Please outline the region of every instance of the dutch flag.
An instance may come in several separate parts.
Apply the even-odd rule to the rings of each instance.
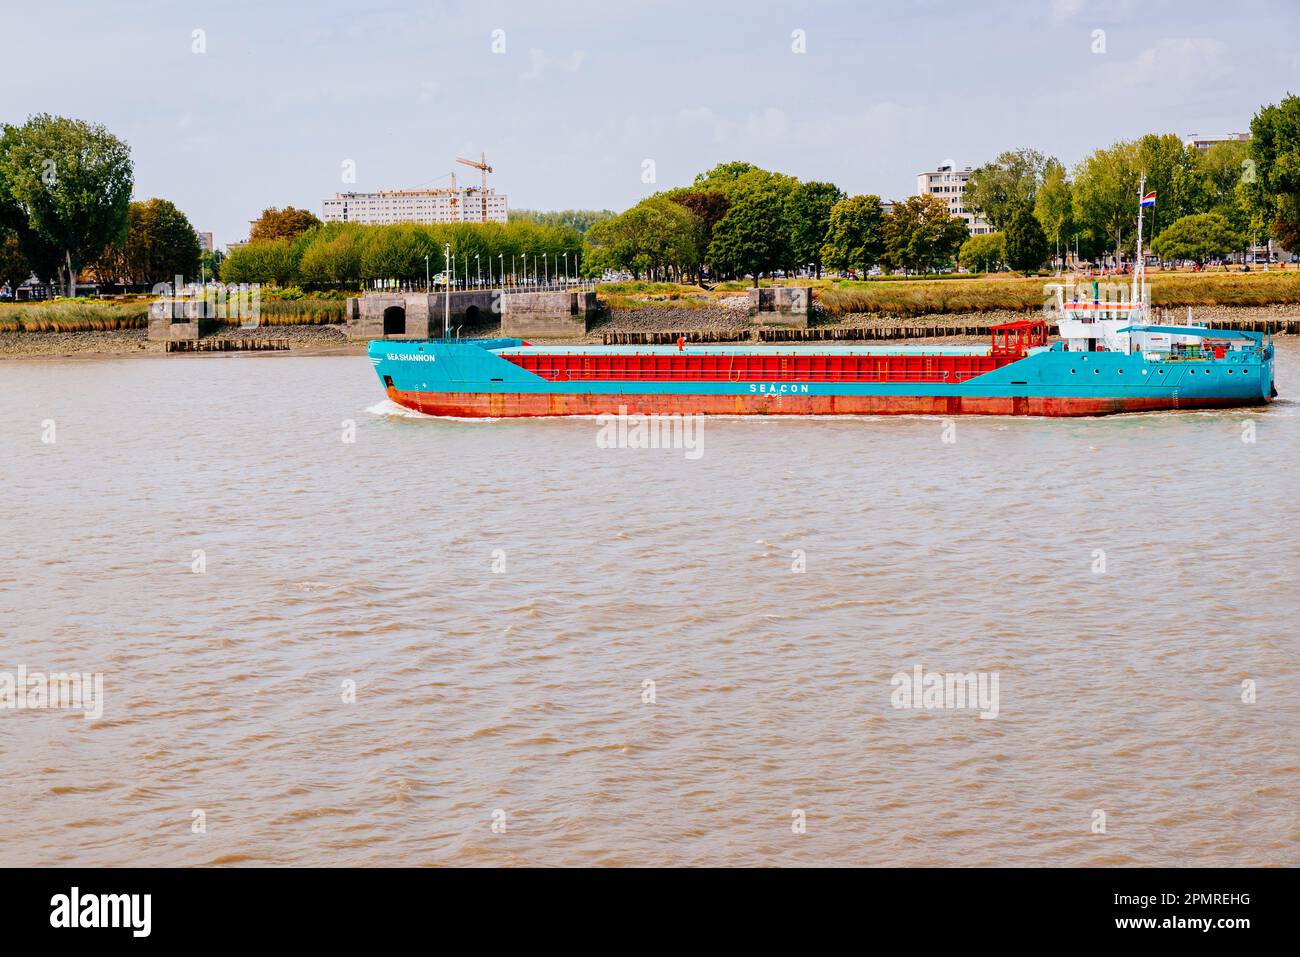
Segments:
[[[1140,202],[1140,207],[1154,207],[1156,200],[1156,192],[1153,191],[1141,197]]]

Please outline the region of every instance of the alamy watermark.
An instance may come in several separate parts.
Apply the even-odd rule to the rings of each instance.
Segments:
[[[0,672],[0,710],[40,710],[61,709],[82,711],[84,719],[93,720],[102,717],[104,702],[104,675],[100,673],[52,672],[28,672],[24,666],[20,666],[15,672]]]
[[[157,299],[153,307],[171,311],[172,320],[185,321],[204,319],[239,323],[242,328],[256,328],[260,322],[260,283],[225,284],[218,282],[193,283],[185,284],[183,276],[177,274],[174,283],[163,282],[153,285],[152,293]]]
[[[596,439],[597,447],[602,449],[619,448],[648,448],[657,449],[664,448],[684,450],[686,460],[700,460],[704,451],[704,416],[700,414],[656,414],[628,413],[626,406],[619,406],[617,414],[601,413],[596,417],[600,427]]]
[[[896,709],[916,709],[979,710],[979,719],[995,719],[999,713],[999,672],[972,672],[962,673],[926,671],[922,665],[916,664],[910,673],[901,671],[894,674],[890,682],[894,689],[891,695],[891,704]]]

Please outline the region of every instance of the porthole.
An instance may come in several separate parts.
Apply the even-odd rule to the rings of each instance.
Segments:
[[[1095,368],[1093,370],[1094,375],[1095,374],[1099,374],[1100,370]]]
[[[1072,375],[1077,373],[1077,370],[1075,369],[1071,369],[1070,372]]]

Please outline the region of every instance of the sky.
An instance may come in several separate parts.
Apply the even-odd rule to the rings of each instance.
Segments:
[[[1096,148],[1149,132],[1204,134],[1246,131],[1256,109],[1300,88],[1300,0],[1024,0],[801,2],[694,0],[399,2],[68,2],[45,0],[6,9],[0,62],[0,122],[18,123],[43,111],[103,124],[132,147],[136,199],[170,199],[221,246],[247,237],[248,223],[269,206],[295,205],[321,214],[322,200],[339,192],[447,185],[450,171],[473,183],[479,173],[454,161],[484,153],[495,170],[489,183],[508,195],[511,209],[626,208],[653,192],[685,184],[716,163],[737,160],[892,200],[915,192],[916,174],[945,162],[976,167],[1006,149],[1031,146],[1072,165]]]

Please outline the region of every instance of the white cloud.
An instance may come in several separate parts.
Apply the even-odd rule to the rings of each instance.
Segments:
[[[1161,40],[1129,60],[1101,64],[1100,78],[1106,92],[1116,93],[1164,84],[1183,89],[1192,87],[1203,88],[1227,72],[1226,47],[1221,41],[1208,38],[1171,38]]]
[[[540,48],[530,48],[528,52],[530,67],[528,71],[521,74],[520,78],[525,81],[534,81],[542,79],[549,72],[576,73],[588,57],[587,52],[579,50],[565,56],[552,57],[545,54]]]

